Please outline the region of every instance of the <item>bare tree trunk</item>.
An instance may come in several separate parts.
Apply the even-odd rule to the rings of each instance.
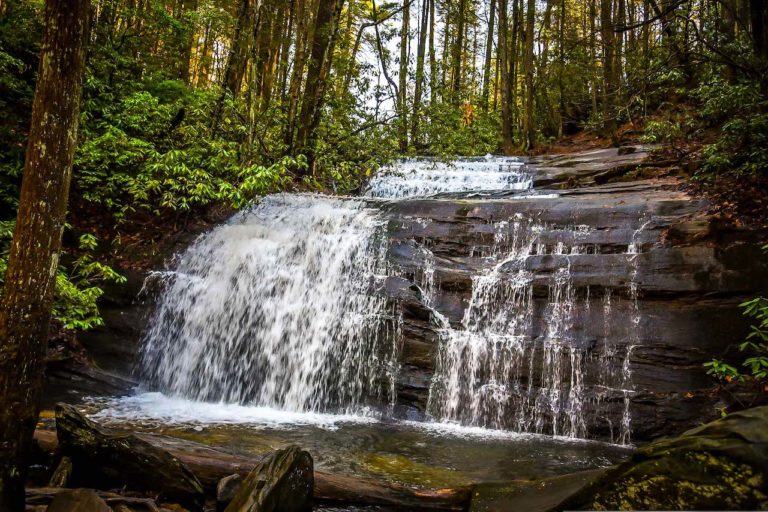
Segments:
[[[430,0],[422,0],[417,57],[413,108],[411,124],[411,137],[413,146],[418,146],[419,142],[419,132],[420,114],[424,82],[425,55],[426,51],[427,35],[429,28],[429,10]]]
[[[309,172],[314,172],[316,162],[315,153],[316,132],[319,125],[327,81],[332,62],[333,50],[344,0],[321,0],[318,5],[308,71],[297,136],[296,150],[306,155],[309,163]]]
[[[491,71],[491,66],[493,50],[494,30],[496,4],[496,0],[491,0],[489,11],[488,29],[486,41],[485,56],[483,75],[482,97],[481,104],[483,110],[487,112],[489,103],[489,91]]]
[[[430,12],[429,13],[430,19],[429,23],[430,27],[429,42],[430,79],[430,103],[433,107],[437,101],[437,77],[438,71],[437,66],[435,42],[435,30],[436,26],[435,21],[435,0],[428,0]]]
[[[408,121],[407,117],[408,113],[407,97],[408,65],[408,50],[410,23],[410,4],[412,0],[403,0],[402,19],[400,38],[400,54],[398,108],[398,123],[399,147],[401,152],[407,151],[408,147]]]
[[[460,98],[463,72],[462,65],[464,49],[466,17],[466,0],[459,0],[456,25],[457,35],[453,48],[452,57],[452,98],[454,102],[458,102]]]
[[[45,8],[45,25],[16,226],[10,253],[0,314],[0,511],[24,511],[26,463],[38,414],[43,382],[48,333],[62,234],[65,222],[72,167],[77,138],[89,5],[89,0],[47,0]]]
[[[613,81],[614,77],[614,37],[612,19],[612,0],[601,0],[601,33],[603,48],[603,94],[602,101],[603,131],[606,136],[613,136],[616,129],[616,123],[614,118],[613,105],[614,85]]]
[[[510,46],[508,40],[508,20],[507,16],[508,10],[507,0],[499,0],[498,58],[501,77],[501,111],[502,133],[502,149],[505,154],[512,154],[514,151],[511,104],[513,100],[510,93],[512,89],[508,86],[511,80],[510,73]]]
[[[526,46],[525,61],[526,106],[525,115],[526,149],[530,150],[534,148],[536,143],[534,119],[534,89],[533,91],[534,39],[535,0],[528,0],[527,5],[525,39]]]
[[[223,110],[227,92],[235,99],[241,86],[246,67],[248,44],[248,30],[246,30],[246,26],[250,17],[250,0],[241,0],[238,12],[235,30],[229,52],[226,66],[224,74],[224,82],[223,87],[213,114],[211,127],[215,131],[218,127],[219,122]]]
[[[298,0],[297,9],[297,25],[295,42],[295,54],[292,75],[288,95],[289,106],[284,138],[284,142],[291,152],[294,147],[294,140],[296,129],[296,119],[298,115],[301,91],[307,54],[307,45],[305,41],[309,39],[309,26],[312,24],[307,22],[307,19],[310,14],[313,0]]]

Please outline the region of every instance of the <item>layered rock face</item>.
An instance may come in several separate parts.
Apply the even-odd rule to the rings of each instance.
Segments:
[[[704,390],[712,386],[702,363],[733,351],[748,330],[737,304],[768,286],[765,259],[758,244],[761,234],[720,222],[708,212],[708,202],[681,191],[681,183],[673,179],[597,184],[643,162],[642,150],[625,155],[604,151],[545,161],[528,169],[534,179],[544,177],[550,189],[521,192],[458,195],[396,201],[383,206],[388,216],[389,259],[394,269],[384,290],[397,301],[401,315],[401,369],[397,381],[398,414],[491,427],[611,440],[615,442],[639,441],[682,431],[717,415],[716,399]],[[554,189],[557,183],[567,182],[580,188]]]

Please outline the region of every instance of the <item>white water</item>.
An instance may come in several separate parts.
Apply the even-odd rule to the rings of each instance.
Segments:
[[[360,410],[366,398],[373,396],[389,402],[396,358],[392,332],[397,327],[382,298],[369,292],[383,267],[383,241],[380,236],[381,219],[360,202],[312,195],[278,195],[265,198],[261,203],[201,238],[183,255],[167,286],[152,320],[143,351],[143,367],[151,387],[171,395],[200,400],[250,404],[292,411],[324,411],[347,412]]]
[[[532,182],[530,175],[522,170],[523,162],[513,157],[504,158],[487,156],[483,158],[456,160],[449,163],[443,163],[438,161],[421,159],[401,161],[395,165],[384,168],[372,178],[365,192],[366,196],[389,198],[404,198],[429,196],[441,193],[464,192],[527,190],[531,188]]]
[[[587,434],[584,410],[582,350],[571,342],[571,331],[576,303],[570,273],[570,257],[595,250],[592,246],[578,242],[589,234],[588,226],[579,226],[563,233],[570,243],[560,241],[552,245],[542,243],[538,236],[548,228],[519,216],[512,223],[502,222],[497,225],[493,252],[495,264],[484,273],[473,278],[472,296],[460,327],[455,329],[443,321],[435,374],[430,387],[428,412],[436,420],[497,429],[510,428],[520,432],[548,433],[555,436],[582,437]],[[534,288],[535,269],[528,263],[531,256],[551,255],[557,266],[550,279],[548,298],[542,316],[545,320],[542,337],[533,339],[535,313]],[[539,375],[540,382],[535,386],[533,375]]]

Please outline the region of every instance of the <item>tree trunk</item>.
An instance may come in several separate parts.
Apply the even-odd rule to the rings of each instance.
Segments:
[[[428,0],[429,4],[429,14],[430,18],[429,25],[429,50],[430,72],[430,105],[433,106],[437,103],[437,76],[438,72],[436,56],[435,39],[435,30],[436,26],[435,21],[435,0]]]
[[[408,121],[407,116],[408,112],[407,99],[408,63],[409,65],[408,50],[410,23],[410,4],[412,0],[403,0],[402,19],[400,38],[399,92],[398,97],[398,131],[399,147],[401,152],[407,151],[408,147]]]
[[[457,35],[453,45],[452,60],[452,95],[454,103],[458,103],[460,99],[462,80],[462,65],[464,49],[466,14],[466,0],[459,0],[456,25]]]
[[[251,17],[250,12],[251,0],[241,0],[238,12],[235,30],[229,50],[226,67],[224,73],[224,84],[213,114],[211,126],[214,131],[216,131],[222,114],[227,93],[228,91],[233,99],[237,97],[245,72],[247,57],[249,34],[246,26]]]
[[[0,511],[24,511],[24,488],[27,456],[38,415],[43,379],[48,333],[62,234],[65,222],[72,167],[77,138],[89,5],[89,0],[47,0],[45,8],[45,25],[16,226],[10,253],[0,314]]]
[[[603,133],[607,136],[613,136],[616,129],[616,123],[614,118],[613,105],[614,85],[613,81],[614,77],[614,37],[612,19],[612,0],[601,0],[601,10],[600,14],[601,22],[601,35],[603,47],[603,74],[602,109]]]
[[[302,84],[303,80],[307,54],[307,41],[310,37],[309,28],[311,24],[307,19],[311,12],[311,7],[314,3],[313,0],[298,0],[297,11],[297,25],[295,42],[295,54],[292,75],[288,95],[288,115],[285,130],[284,141],[289,150],[293,150],[295,141],[296,125],[296,119],[298,114]]]
[[[422,0],[417,56],[416,71],[412,118],[411,123],[411,137],[413,146],[418,146],[419,142],[420,114],[424,83],[425,58],[427,39],[427,32],[429,29],[429,10],[430,0]]]
[[[535,0],[528,0],[527,5],[525,37],[526,48],[525,59],[525,73],[526,95],[525,119],[526,145],[526,149],[530,150],[534,148],[536,143],[534,119],[534,92],[533,88],[534,40]]]
[[[511,103],[513,100],[510,94],[511,89],[508,85],[511,79],[510,74],[509,56],[510,56],[508,37],[507,0],[499,0],[499,19],[498,42],[498,54],[501,79],[501,111],[502,133],[502,147],[504,154],[512,154],[514,150],[514,145],[511,112]]]
[[[302,153],[307,156],[309,164],[309,172],[313,173],[316,161],[314,152],[315,148],[316,132],[319,125],[327,81],[332,62],[333,49],[338,30],[339,22],[343,5],[343,0],[321,0],[318,5],[318,9],[315,19],[315,25],[308,71],[297,136],[297,143],[295,147],[298,153]]]
[[[495,21],[496,0],[491,0],[489,11],[488,29],[486,42],[484,68],[483,69],[483,80],[481,105],[484,111],[488,112],[489,98],[489,91],[491,71],[491,66],[493,50],[494,25]]]

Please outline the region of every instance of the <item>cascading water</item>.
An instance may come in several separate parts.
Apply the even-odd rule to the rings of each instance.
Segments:
[[[579,244],[578,240],[588,234],[588,227],[580,226],[567,232],[570,244],[560,241],[551,246],[539,241],[539,234],[548,228],[519,216],[511,223],[498,223],[493,254],[503,255],[487,272],[473,278],[472,295],[459,330],[443,322],[435,375],[430,388],[428,411],[434,419],[500,429],[511,428],[520,431],[544,432],[547,424],[551,434],[581,437],[587,433],[583,413],[583,351],[570,340],[575,305],[575,291],[570,278],[570,257],[597,250],[587,244]],[[543,318],[547,318],[541,337],[533,339],[536,302],[534,298],[534,281],[536,269],[530,263],[531,256],[550,256],[558,267],[551,275]],[[540,380],[534,386],[534,374]]]
[[[397,323],[382,298],[370,292],[385,264],[381,219],[361,202],[310,195],[273,195],[199,239],[182,257],[175,271],[169,275],[164,295],[153,317],[143,350],[143,366],[150,386],[169,394],[201,400],[245,403],[296,411],[357,412],[369,396],[391,398],[391,384],[396,366],[396,350],[392,342]]]
[[[393,166],[385,167],[371,179],[365,194],[372,197],[395,198],[418,197],[450,192],[466,192],[516,190],[527,190],[531,188],[532,182],[530,175],[522,171],[523,162],[516,158],[485,157],[481,158],[456,160],[448,164],[428,159],[404,160]]]

